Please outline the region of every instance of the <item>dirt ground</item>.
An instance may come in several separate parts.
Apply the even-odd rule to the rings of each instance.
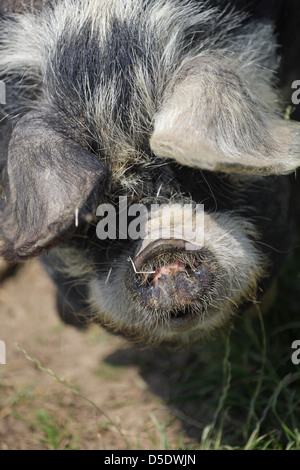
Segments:
[[[180,376],[180,364],[187,360],[186,354],[146,351],[142,351],[130,345],[122,338],[113,336],[97,326],[83,332],[61,322],[55,310],[55,289],[38,262],[34,260],[27,263],[0,286],[0,311],[1,315],[0,338],[6,345],[6,365],[0,365],[0,449],[63,449],[68,448],[85,449],[147,449],[178,448],[181,432],[182,416],[178,419],[167,404],[173,389]],[[90,403],[27,358],[20,348],[26,351],[28,355],[63,379],[95,404]]]

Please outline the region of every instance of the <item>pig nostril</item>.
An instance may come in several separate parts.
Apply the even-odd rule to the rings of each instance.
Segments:
[[[156,268],[155,272],[151,273],[149,277],[148,278],[149,283],[154,282],[158,282],[161,277],[164,276],[173,276],[180,272],[180,273],[184,273],[188,276],[192,274],[193,272],[192,268],[188,265],[184,265],[182,262],[178,261],[174,261],[174,263],[157,268]]]
[[[179,261],[174,261],[173,263],[164,265],[159,267],[154,267],[153,271],[141,273],[142,272],[136,272],[136,274],[144,274],[144,278],[142,282],[144,287],[149,287],[154,286],[162,280],[168,278],[172,279],[179,273],[184,275],[188,278],[193,276],[197,273],[196,266],[191,267],[191,265],[185,264]],[[197,262],[197,267],[199,270],[199,265]]]
[[[153,281],[154,283],[155,273],[151,273],[148,277],[145,283],[145,286],[149,286],[152,285]]]

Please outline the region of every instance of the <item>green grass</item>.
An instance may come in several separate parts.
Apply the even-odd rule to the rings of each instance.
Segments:
[[[234,328],[230,328],[220,337],[188,355],[188,360],[182,362],[174,360],[181,357],[180,353],[160,355],[151,357],[151,353],[138,353],[132,349],[132,362],[136,364],[144,381],[151,384],[150,377],[158,369],[158,377],[168,389],[167,394],[161,393],[163,401],[167,403],[170,411],[170,418],[161,422],[153,412],[149,417],[153,424],[151,431],[153,449],[166,450],[176,449],[185,450],[222,450],[300,450],[300,365],[293,364],[291,358],[292,352],[291,345],[294,340],[300,339],[300,251],[291,258],[278,281],[277,295],[271,310],[266,315],[262,315],[258,306],[255,315],[244,315],[235,321]],[[49,448],[69,448],[66,428],[61,429],[48,412],[42,411],[37,414],[36,424],[43,433],[43,443]],[[77,389],[45,368],[36,360],[27,355],[28,359],[94,408],[105,421],[105,427],[119,433],[121,441],[129,448],[133,448],[126,440],[119,426],[109,418],[110,410],[100,408]],[[95,371],[102,382],[107,373],[107,363],[103,369]],[[180,424],[181,431],[174,436],[174,421]],[[137,435],[135,448],[142,449]],[[153,391],[160,396],[160,388]],[[114,369],[120,373],[120,365]],[[121,366],[127,367],[125,360]]]
[[[36,414],[36,419],[34,423],[34,427],[40,430],[42,436],[40,439],[41,443],[49,450],[75,450],[79,448],[79,438],[75,439],[68,429],[68,423],[64,423],[58,422],[46,409],[40,409]]]
[[[181,371],[182,378],[188,375],[188,380],[182,380],[179,372],[178,384],[170,400],[175,412],[180,410],[183,414],[187,424],[186,443],[189,435],[195,435],[196,449],[251,449],[300,450],[300,365],[293,364],[291,360],[292,351],[291,346],[293,341],[300,338],[300,252],[289,261],[279,278],[276,298],[271,310],[264,316],[257,310],[257,315],[238,319],[234,325],[234,329],[215,341],[202,347],[208,359],[203,363],[196,357],[189,364],[190,373],[187,369]],[[188,426],[191,420],[193,425]]]

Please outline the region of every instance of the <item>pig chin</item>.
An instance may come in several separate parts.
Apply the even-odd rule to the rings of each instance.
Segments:
[[[108,282],[95,277],[90,286],[91,300],[96,314],[102,324],[112,331],[119,332],[136,341],[154,345],[167,344],[180,347],[206,337],[225,323],[236,311],[239,306],[256,298],[257,283],[264,275],[263,268],[266,264],[255,245],[256,235],[252,225],[237,217],[233,218],[227,214],[205,215],[205,240],[203,248],[192,250],[184,250],[183,240],[174,243],[167,240],[156,240],[146,253],[140,252],[135,259],[137,269],[134,269],[127,256],[120,260],[119,267],[110,277]]]

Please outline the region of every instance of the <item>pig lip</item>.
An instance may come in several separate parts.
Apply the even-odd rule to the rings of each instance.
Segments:
[[[152,242],[148,244],[146,248],[141,251],[135,259],[135,267],[137,271],[142,270],[142,266],[153,257],[158,254],[162,252],[167,252],[186,251],[186,247],[188,242],[182,239],[159,239]]]
[[[172,326],[172,329],[181,331],[185,331],[190,330],[199,323],[199,317],[192,313],[190,310],[189,306],[185,307],[183,307],[180,312],[176,312],[173,316],[172,311],[169,321],[169,326]]]

